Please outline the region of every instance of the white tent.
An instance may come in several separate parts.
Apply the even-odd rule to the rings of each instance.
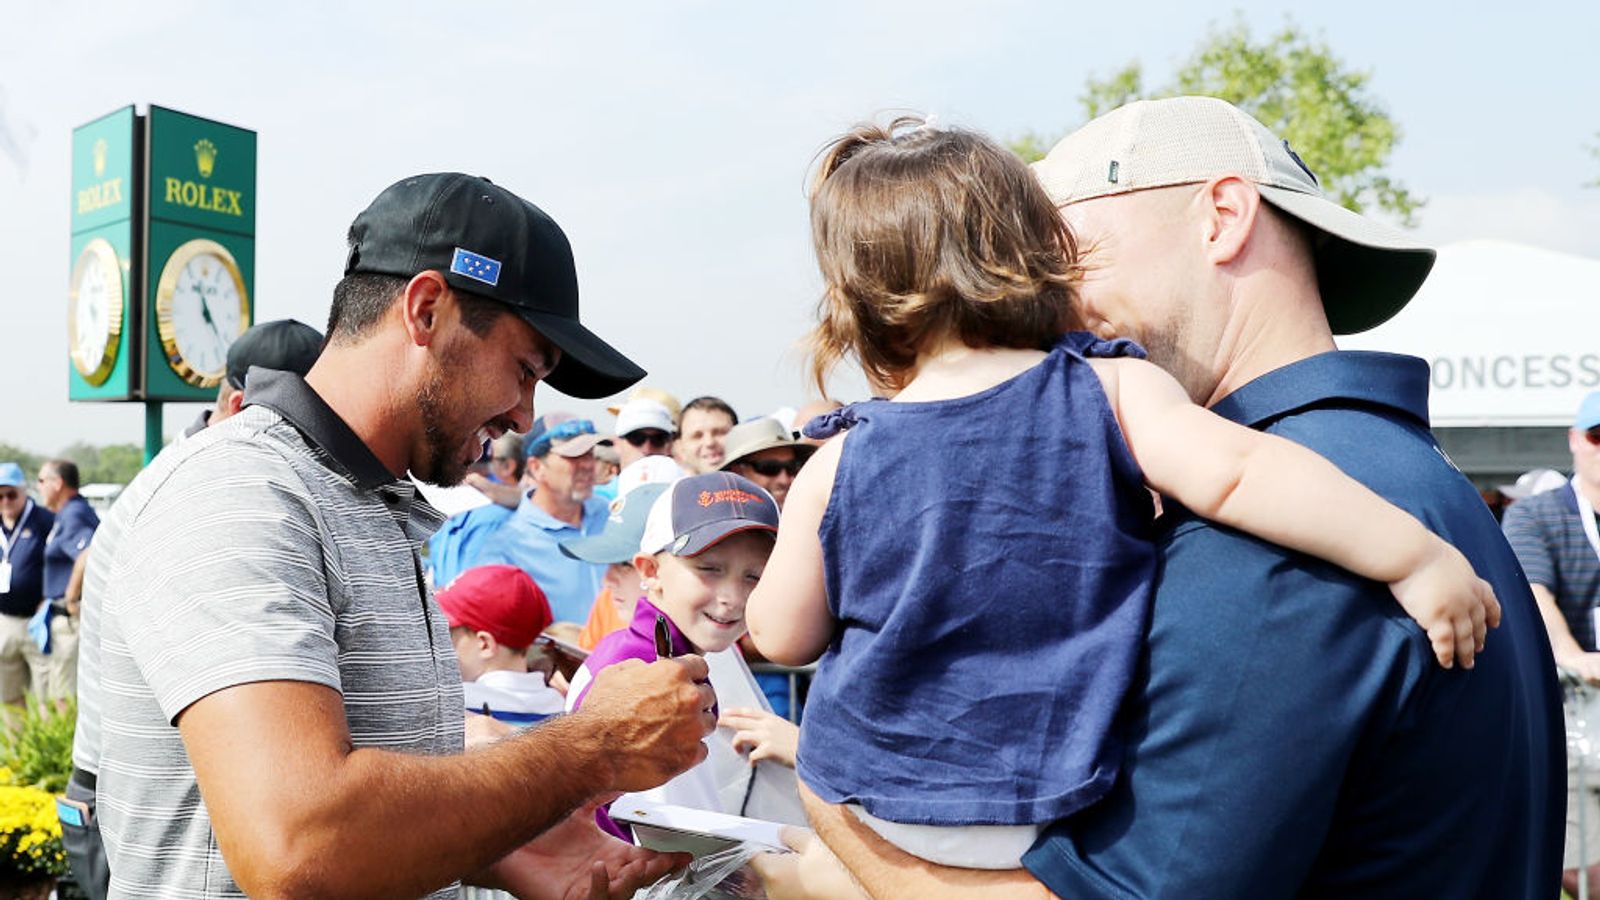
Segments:
[[[1434,426],[1567,426],[1584,395],[1600,387],[1600,261],[1503,241],[1473,240],[1442,246],[1436,265],[1416,297],[1393,319],[1371,332],[1339,338],[1341,348],[1398,352],[1427,358],[1431,369],[1431,415]]]

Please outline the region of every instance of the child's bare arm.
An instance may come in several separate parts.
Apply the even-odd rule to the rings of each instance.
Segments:
[[[805,465],[790,488],[782,514],[776,543],[760,582],[747,603],[746,619],[752,641],[763,656],[780,664],[794,666],[810,664],[823,654],[835,626],[826,601],[822,550],[818,530],[830,496],[843,440],[848,435],[839,435],[820,448]]]
[[[1404,511],[1380,498],[1317,454],[1290,441],[1238,426],[1192,403],[1174,379],[1154,365],[1137,360],[1098,360],[1091,362],[1104,383],[1127,442],[1149,485],[1204,517],[1249,532],[1270,541],[1327,560],[1361,576],[1389,583],[1399,602],[1425,628],[1442,665],[1458,660],[1467,667],[1482,644],[1486,628],[1498,625],[1500,609],[1492,591],[1461,554]]]

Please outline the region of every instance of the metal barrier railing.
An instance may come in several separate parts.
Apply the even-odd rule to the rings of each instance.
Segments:
[[[800,667],[784,666],[769,662],[753,662],[748,664],[751,671],[756,674],[781,674],[787,676],[789,700],[787,717],[790,722],[798,724],[804,697],[800,689],[802,680],[808,684],[817,667],[815,663]]]
[[[1592,704],[1598,689],[1570,669],[1558,668],[1563,691],[1563,704],[1569,769],[1576,762],[1577,813],[1579,874],[1577,900],[1589,900],[1589,867],[1600,861],[1586,859],[1588,822],[1588,781],[1587,764],[1593,754],[1600,753],[1600,718],[1593,713]]]

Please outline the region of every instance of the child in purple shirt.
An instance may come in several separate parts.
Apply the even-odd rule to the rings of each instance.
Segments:
[[[712,653],[731,647],[745,631],[744,609],[771,552],[779,521],[776,503],[766,491],[745,478],[723,471],[682,478],[665,491],[652,506],[634,563],[642,578],[646,596],[639,600],[629,627],[605,636],[575,674],[568,692],[568,711],[580,707],[597,672],[628,659],[655,661],[664,649],[669,656]],[[626,840],[629,834],[602,810],[596,815],[600,827]]]

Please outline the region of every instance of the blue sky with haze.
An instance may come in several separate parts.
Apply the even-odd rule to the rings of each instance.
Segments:
[[[1214,23],[1231,23],[1236,8],[1259,36],[1293,19],[1324,38],[1349,66],[1372,71],[1371,89],[1405,130],[1389,172],[1429,200],[1417,232],[1436,244],[1489,236],[1600,258],[1600,190],[1581,187],[1600,173],[1585,145],[1600,142],[1600,66],[1593,61],[1600,3],[1381,3],[1205,5],[1179,2],[1047,3],[907,3],[623,3],[576,5],[513,3],[0,3],[0,123],[23,153],[0,152],[0,266],[11,289],[0,300],[0,441],[50,453],[77,439],[103,443],[142,441],[140,408],[66,402],[65,320],[70,129],[120,105],[152,102],[260,131],[256,320],[293,316],[322,327],[349,220],[385,185],[415,171],[460,170],[486,175],[541,205],[566,228],[576,251],[585,321],[652,371],[651,381],[681,396],[719,392],[746,416],[801,400],[804,388],[795,342],[809,322],[818,286],[808,240],[803,176],[818,147],[849,124],[884,110],[911,108],[1006,138],[1029,130],[1054,135],[1080,122],[1077,99],[1087,78],[1141,59],[1149,83],[1162,83]],[[541,388],[540,409],[598,410]],[[193,414],[193,407],[168,407],[165,430],[174,434]],[[835,389],[848,400],[863,393],[859,378],[838,378]]]

